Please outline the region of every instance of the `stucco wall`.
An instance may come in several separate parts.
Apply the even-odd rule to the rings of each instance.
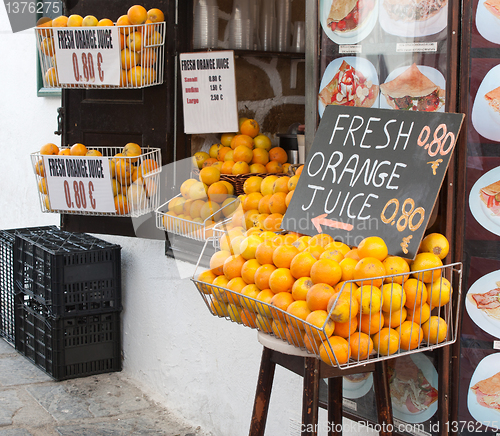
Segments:
[[[217,436],[240,436],[248,434],[251,413],[262,349],[256,338],[256,331],[211,316],[198,293],[188,278],[181,278],[177,264],[164,255],[164,243],[160,241],[98,235],[102,238],[122,245],[123,306],[122,323],[124,366],[123,372],[154,398],[175,413]],[[36,97],[36,69],[35,38],[32,30],[12,34],[4,7],[0,5],[0,38],[4,51],[0,79],[2,101],[0,121],[0,144],[2,148],[2,169],[0,173],[0,229],[59,224],[59,215],[41,213],[29,156],[46,142],[60,143],[60,138],[52,133],[57,129],[56,112],[61,100],[56,97]],[[266,435],[298,435],[297,430],[291,430],[301,417],[302,379],[278,367],[276,374]],[[321,420],[327,419],[322,410]]]

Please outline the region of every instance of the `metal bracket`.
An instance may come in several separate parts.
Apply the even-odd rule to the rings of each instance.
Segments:
[[[58,115],[57,118],[58,130],[53,133],[57,135],[62,135],[63,131],[63,125],[64,109],[63,107],[59,107],[57,110]]]

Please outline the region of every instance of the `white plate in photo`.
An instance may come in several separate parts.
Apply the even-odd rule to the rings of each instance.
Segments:
[[[494,271],[479,278],[469,289],[465,302],[465,306],[468,314],[474,323],[483,330],[493,336],[500,339],[500,320],[497,320],[489,316],[482,310],[477,308],[475,302],[470,300],[472,294],[481,294],[486,293],[494,289],[500,287],[495,283],[500,281],[500,271]]]
[[[500,44],[500,19],[496,17],[489,11],[488,11],[484,5],[484,0],[479,0],[478,5],[476,12],[476,26],[478,31],[482,37],[491,42],[496,44]]]
[[[475,420],[495,430],[500,430],[500,411],[480,405],[477,401],[476,393],[470,388],[478,382],[494,375],[500,371],[500,353],[495,353],[487,356],[478,364],[471,378],[468,392],[467,403],[469,412]]]
[[[320,22],[323,29],[329,39],[338,44],[355,44],[366,38],[372,31],[378,19],[378,7],[379,1],[375,0],[374,8],[363,24],[358,28],[346,33],[341,33],[331,30],[331,28],[327,26],[327,22],[333,0],[320,0]]]
[[[474,128],[481,136],[493,141],[500,142],[500,113],[495,111],[488,103],[484,96],[492,90],[500,86],[500,65],[497,65],[488,72],[479,86],[473,105],[471,117]]]
[[[417,66],[421,73],[442,89],[445,90],[446,88],[446,82],[443,74],[436,69],[432,67],[421,65],[417,65]],[[390,73],[387,77],[384,83],[386,83],[394,79],[407,70],[411,66],[406,66],[397,68]],[[380,109],[393,109],[387,102],[385,97],[382,93],[380,96]],[[444,112],[445,104],[444,104],[435,112]]]
[[[438,33],[447,27],[448,13],[448,3],[435,15],[427,20],[421,21],[411,21],[393,20],[388,14],[383,4],[385,0],[381,0],[381,3],[379,7],[379,21],[380,25],[385,32],[393,35],[411,38],[428,36]]]
[[[438,406],[438,401],[436,401],[427,408],[419,412],[413,413],[408,410],[405,405],[402,406],[396,405],[394,401],[392,403],[394,417],[404,422],[411,423],[421,423],[427,421],[436,413]],[[438,389],[438,375],[434,366],[428,357],[421,353],[416,353],[408,355],[422,372],[427,381],[436,389]]]
[[[340,57],[332,61],[326,68],[323,75],[318,93],[331,81],[341,66],[344,60],[352,67],[356,70],[360,71],[367,80],[371,80],[374,85],[379,85],[379,79],[375,68],[371,62],[365,58],[354,56]],[[319,116],[322,117],[325,107],[322,101],[318,97],[318,108]],[[378,95],[371,107],[377,108],[379,104],[379,97]]]
[[[480,198],[480,189],[485,187],[500,180],[500,167],[496,167],[481,176],[472,187],[469,196],[469,207],[472,214],[478,223],[484,228],[494,234],[500,236],[500,217],[493,215],[484,202]]]
[[[359,381],[354,381],[350,380],[344,376],[343,379],[343,397],[350,399],[355,399],[360,398],[366,395],[370,390],[373,385],[373,378],[372,373],[368,373],[367,378]]]

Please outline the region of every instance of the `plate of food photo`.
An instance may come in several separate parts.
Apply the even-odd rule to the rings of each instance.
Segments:
[[[372,373],[368,372],[360,373],[343,376],[343,397],[350,399],[355,399],[360,398],[364,396],[369,392],[373,385],[373,378]]]
[[[380,99],[380,108],[389,109],[434,112],[444,112],[445,98],[445,78],[439,71],[434,68],[413,63],[412,65],[397,68],[390,73],[386,79],[385,83],[380,85],[380,91],[382,95]]]
[[[378,77],[375,68],[371,62],[364,58],[353,56],[338,58],[331,62],[326,68],[321,81],[318,97],[318,109],[320,117],[322,117],[325,107],[330,104],[337,105],[363,107],[378,107],[379,86]]]
[[[500,271],[495,271],[480,277],[470,288],[466,297],[465,306],[468,314],[474,323],[483,330],[493,336],[500,339]]]
[[[500,430],[500,353],[495,353],[489,355],[480,361],[473,374],[470,383],[467,402],[469,411],[473,418],[480,423],[494,430]]]
[[[496,44],[500,44],[500,0],[479,0],[476,12],[476,26],[478,31],[482,37],[491,42]]]
[[[385,32],[393,35],[405,37],[422,37],[435,34],[440,32],[446,28],[448,19],[448,0],[381,0],[381,4],[379,8],[379,21],[380,25]]]
[[[500,167],[496,167],[481,176],[472,187],[469,196],[469,207],[472,214],[478,223],[484,228],[494,234],[500,236]]]
[[[500,65],[497,65],[488,72],[479,86],[474,102],[471,115],[472,123],[476,131],[482,136],[493,141],[500,142]]]
[[[378,15],[378,0],[320,0],[320,20],[322,28],[328,37],[337,44],[356,44],[368,36],[373,29],[377,21]]]
[[[389,383],[394,417],[402,421],[409,423],[419,423],[427,421],[436,413],[438,404],[438,374],[432,363],[427,356],[421,353],[415,353],[408,355],[403,355],[388,361]]]

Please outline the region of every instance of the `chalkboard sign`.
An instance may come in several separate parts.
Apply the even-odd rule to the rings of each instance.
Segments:
[[[283,229],[310,235],[326,233],[350,246],[357,246],[362,239],[368,236],[379,236],[385,240],[390,254],[413,259],[416,254],[442,183],[463,121],[464,114],[388,110],[328,105],[325,110],[299,181],[281,225]]]

